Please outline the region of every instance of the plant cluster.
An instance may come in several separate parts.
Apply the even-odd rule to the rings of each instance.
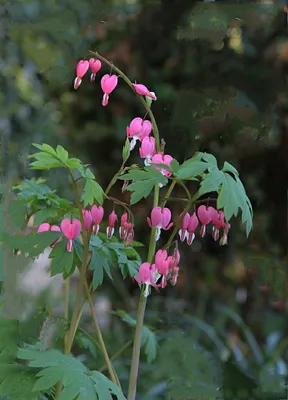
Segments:
[[[242,211],[242,220],[248,235],[252,227],[252,207],[236,169],[226,161],[220,170],[214,155],[200,152],[181,163],[165,152],[165,141],[161,137],[152,109],[152,103],[157,100],[156,94],[142,84],[132,82],[124,73],[98,53],[91,52],[93,56],[89,61],[83,59],[77,64],[74,88],[79,88],[86,73],[91,69],[90,82],[95,84],[99,72],[104,64],[111,70],[100,79],[103,93],[102,106],[108,106],[112,92],[116,89],[120,79],[128,85],[144,108],[145,115],[133,119],[127,126],[125,143],[122,152],[122,164],[105,190],[99,184],[90,168],[75,158],[71,158],[66,150],[59,145],[54,149],[49,144],[34,145],[39,151],[30,155],[30,168],[35,170],[66,169],[74,191],[74,203],[61,198],[43,182],[25,180],[23,184],[14,187],[19,202],[25,209],[27,223],[33,216],[35,229],[29,235],[3,233],[3,241],[18,254],[23,253],[35,258],[50,246],[51,275],[62,274],[66,284],[77,267],[80,273],[75,302],[71,319],[69,313],[69,296],[65,296],[65,319],[67,326],[64,341],[64,353],[51,349],[43,349],[39,343],[21,348],[17,353],[17,360],[27,360],[30,374],[36,367],[37,373],[33,375],[34,383],[31,388],[37,397],[40,392],[55,391],[55,399],[91,399],[107,400],[115,396],[120,400],[125,398],[121,388],[121,384],[106,347],[92,302],[92,292],[103,282],[104,272],[112,279],[111,260],[118,266],[124,278],[129,277],[140,286],[139,304],[136,321],[130,324],[135,327],[128,393],[128,400],[136,399],[140,352],[143,341],[145,307],[152,287],[159,291],[169,283],[176,286],[180,266],[182,241],[192,244],[196,234],[203,237],[211,232],[213,239],[221,245],[227,245],[231,218]],[[100,347],[105,359],[110,379],[98,371],[90,371],[78,360],[71,355],[74,340],[79,326],[84,305],[87,300],[89,304],[93,323]],[[140,245],[134,238],[136,231],[132,206],[151,194],[153,198],[153,206],[146,222],[151,230],[147,255],[143,263],[135,248]],[[173,215],[168,205],[177,184],[185,191],[185,199],[175,199],[184,205],[180,215]],[[130,205],[111,196],[109,191],[119,181],[123,181],[122,190],[131,192]],[[135,148],[140,142],[139,155],[144,165],[127,165],[131,153]],[[167,243],[160,248],[156,248],[163,229],[171,232]],[[104,234],[103,229],[107,203],[112,205],[112,210],[107,218],[108,222]],[[189,188],[190,180],[197,184],[197,190],[193,194]],[[89,270],[93,271],[92,284],[88,283],[87,276]],[[119,240],[115,238],[115,228],[119,219]],[[1,385],[1,392],[5,395],[5,385]],[[17,367],[27,370],[19,362]]]

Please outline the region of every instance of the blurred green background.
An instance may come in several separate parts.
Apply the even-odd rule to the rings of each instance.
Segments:
[[[181,273],[178,285],[154,294],[149,298],[146,321],[156,330],[160,351],[154,364],[141,363],[139,399],[182,399],[213,398],[217,396],[215,371],[221,371],[223,392],[219,398],[286,398],[287,352],[287,214],[288,118],[287,81],[288,45],[286,3],[282,1],[197,2],[192,0],[102,0],[2,0],[0,7],[0,86],[1,169],[4,175],[11,175],[15,181],[44,175],[27,169],[27,156],[32,149],[31,143],[61,144],[74,156],[91,165],[100,184],[105,187],[121,164],[121,150],[126,137],[126,127],[133,117],[145,115],[131,92],[121,80],[105,109],[101,104],[100,77],[109,70],[104,65],[93,84],[85,77],[77,92],[73,88],[76,63],[83,58],[89,58],[89,50],[96,50],[114,63],[134,81],[143,83],[157,94],[158,99],[152,106],[167,152],[181,162],[199,150],[213,153],[221,166],[226,160],[238,169],[254,208],[254,229],[247,240],[240,220],[232,220],[228,246],[221,247],[208,236],[205,240],[196,239],[191,247],[181,245]],[[111,301],[112,309],[122,308],[134,313],[138,288],[133,282],[117,282],[107,280],[100,292]],[[135,239],[146,244],[149,230],[146,221],[152,203],[148,200],[134,206],[136,222]],[[61,195],[71,199],[72,193],[64,175],[55,170],[47,176],[49,183]],[[112,320],[113,329],[105,333],[115,352],[129,336],[122,325]],[[114,366],[122,372],[122,380],[127,380],[131,349],[127,349]],[[207,359],[195,344],[208,351],[221,366],[209,373]],[[121,181],[113,190],[113,196],[128,201],[127,193],[121,194]],[[181,213],[181,204],[172,204],[173,213]],[[135,151],[130,164],[140,162]],[[91,355],[88,344],[85,351]],[[202,392],[202,380],[206,385]]]

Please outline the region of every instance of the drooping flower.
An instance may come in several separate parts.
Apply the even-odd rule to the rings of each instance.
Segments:
[[[128,214],[125,212],[121,217],[121,222],[119,230],[119,234],[120,238],[126,242],[126,245],[130,245],[132,243],[134,236],[134,227],[133,223],[128,221]]]
[[[145,159],[144,161],[144,165],[147,166],[151,165],[152,159],[156,152],[155,139],[154,137],[150,137],[146,136],[142,141],[141,146],[139,149],[139,153],[141,158]]]
[[[198,217],[202,225],[200,232],[200,236],[203,238],[205,236],[206,232],[206,226],[211,222],[212,218],[212,216],[206,206],[202,205],[197,210]]]
[[[68,240],[67,247],[67,251],[70,252],[72,251],[73,241],[80,233],[81,231],[81,222],[77,219],[72,220],[72,223],[69,218],[66,218],[62,220],[61,225],[61,229],[64,235]]]
[[[91,71],[90,82],[94,82],[96,77],[97,72],[100,70],[102,65],[100,60],[92,58],[90,58],[89,63],[89,64]]]
[[[157,100],[157,98],[154,92],[149,91],[147,87],[145,85],[141,84],[133,84],[134,89],[137,94],[149,97],[153,100]]]
[[[83,218],[84,220],[84,224],[85,230],[89,231],[91,227],[92,223],[92,216],[90,211],[89,210],[83,209],[82,212]]]
[[[169,155],[163,155],[163,153],[156,153],[152,158],[152,164],[164,164],[169,167],[173,159],[173,157]],[[155,168],[159,171],[165,176],[171,176],[172,174],[171,172],[164,169],[160,167],[156,167],[155,165]]]
[[[188,234],[188,232],[187,230],[190,217],[190,214],[188,213],[187,212],[182,220],[180,228],[178,232],[179,233],[180,241],[183,242],[184,242]]]
[[[228,242],[228,234],[231,227],[231,225],[229,223],[225,223],[224,226],[224,230],[223,235],[220,240],[219,244],[222,246],[227,244]]]
[[[132,139],[130,143],[130,150],[131,152],[134,148],[138,140],[142,141],[144,138],[149,136],[152,130],[152,126],[151,122],[147,120],[144,120],[138,116],[131,121],[129,126],[126,128],[127,138]]]
[[[145,286],[144,296],[147,298],[150,292],[150,286],[156,287],[155,286],[155,279],[158,280],[158,273],[156,269],[155,264],[151,264],[147,262],[146,262],[142,264],[141,265],[139,269],[139,275],[140,279],[136,276],[134,276],[135,281],[140,284],[144,284]]]
[[[101,87],[104,93],[102,103],[103,107],[107,105],[109,100],[109,96],[116,87],[118,83],[118,77],[114,74],[112,75],[106,74],[102,77],[101,82]]]
[[[86,60],[81,60],[77,63],[76,70],[76,77],[74,81],[74,89],[77,89],[80,85],[82,81],[83,76],[85,75],[89,68],[89,62]]]
[[[173,222],[171,223],[170,224],[171,216],[171,211],[167,208],[166,207],[162,209],[161,207],[157,206],[152,209],[151,214],[151,219],[147,216],[147,221],[151,229],[152,228],[156,228],[155,240],[158,241],[160,237],[161,231],[161,229],[168,230],[173,226]]]
[[[179,272],[180,253],[176,248],[171,256],[167,256],[167,250],[158,250],[155,256],[155,262],[156,270],[158,271],[159,275],[158,279],[161,278],[160,283],[156,286],[163,288],[167,285],[167,280],[174,286],[176,284]]]
[[[223,211],[219,211],[219,212],[215,210],[216,212],[212,218],[213,227],[212,230],[212,236],[215,241],[216,241],[219,239],[220,233],[220,229],[225,227],[224,215]]]
[[[155,265],[158,272],[161,276],[161,281],[159,285],[156,286],[163,288],[167,285],[167,278],[169,271],[170,264],[170,260],[169,258],[166,250],[158,250],[155,255]]]
[[[173,255],[168,257],[169,261],[169,267],[168,274],[168,278],[172,285],[174,286],[176,285],[179,273],[179,272],[180,253],[176,248],[173,253]]]
[[[38,233],[49,231],[59,232],[62,230],[56,225],[52,225],[52,226],[48,223],[43,223],[38,227],[37,232]],[[57,243],[60,239],[61,238],[56,238],[50,245],[50,247],[53,248]]]
[[[196,214],[195,212],[190,216],[187,229],[188,232],[187,237],[187,244],[190,245],[191,245],[195,238],[195,231],[198,226],[199,222]]]
[[[115,224],[117,220],[118,219],[116,214],[114,210],[110,213],[110,214],[108,218],[108,226],[106,230],[107,238],[109,239],[113,236],[115,229]]]
[[[96,235],[98,234],[101,221],[102,221],[104,214],[104,210],[102,206],[99,206],[93,205],[91,209],[91,214],[94,225],[93,230],[93,234]]]

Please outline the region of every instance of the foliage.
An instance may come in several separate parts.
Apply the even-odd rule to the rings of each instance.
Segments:
[[[72,400],[76,397],[83,400],[88,398],[92,400],[113,399],[112,394],[115,394],[119,400],[125,400],[125,398],[117,386],[110,381],[102,374],[96,371],[89,371],[81,362],[70,355],[64,355],[56,350],[51,350],[41,351],[33,346],[29,346],[31,347],[19,349],[18,354],[18,359],[29,361],[28,366],[40,370],[36,375],[37,380],[32,390],[38,392],[45,391],[51,388],[57,383],[62,381],[64,388],[59,398],[63,400]]]
[[[147,358],[147,362],[149,363],[153,362],[156,358],[157,354],[157,340],[155,334],[149,327],[145,326],[142,329],[142,347],[144,347],[144,350]],[[136,320],[126,313],[125,311],[121,310],[117,310],[116,315],[117,315],[125,322],[130,326],[132,327],[136,327]]]

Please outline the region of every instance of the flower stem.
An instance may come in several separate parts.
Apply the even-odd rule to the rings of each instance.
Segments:
[[[120,347],[117,351],[110,359],[112,361],[113,361],[118,358],[121,354],[133,344],[133,342],[132,340],[128,340],[121,348]],[[107,368],[107,365],[105,364],[97,371],[102,372]]]
[[[91,54],[96,57],[100,60],[105,63],[121,77],[133,91],[136,95],[140,102],[141,102],[150,118],[153,128],[154,138],[155,136],[156,148],[157,152],[160,151],[160,141],[159,132],[156,121],[154,115],[146,101],[144,100],[143,96],[138,95],[135,91],[132,83],[130,79],[119,69],[112,63],[102,56],[97,52],[90,51]]]
[[[169,189],[168,189],[164,199],[162,201],[161,206],[164,207],[165,207],[166,204],[170,197],[175,186],[177,182],[176,179],[173,179],[170,185]]]
[[[92,300],[89,288],[86,279],[85,280],[84,284],[86,296],[89,304],[92,317],[93,323],[103,354],[111,379],[116,385],[120,387],[120,384],[117,375],[116,375],[110,359],[105,345],[101,331],[101,330],[98,323],[96,314]]]
[[[64,311],[63,316],[65,321],[68,321],[69,317],[69,279],[68,277],[65,281],[64,279]],[[62,390],[62,382],[60,381],[56,384],[55,393],[55,398],[56,400],[59,396]],[[64,337],[64,349],[65,349],[67,338],[67,332],[65,332]]]
[[[128,396],[128,400],[135,400],[137,387],[137,381],[138,375],[140,354],[142,335],[143,324],[145,313],[147,299],[144,295],[144,286],[141,291],[137,315],[137,319],[134,340],[133,348],[131,365],[129,383]],[[151,231],[147,262],[152,263],[154,256],[156,247],[155,234],[155,230],[153,227]],[[157,206],[159,202],[159,187],[157,184],[154,189],[154,194],[153,207]]]

